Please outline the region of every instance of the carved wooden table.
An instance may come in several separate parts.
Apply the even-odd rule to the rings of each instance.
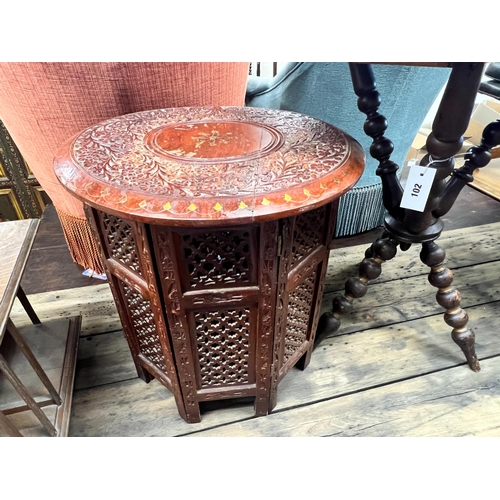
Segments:
[[[83,202],[101,248],[111,286],[124,329],[140,377],[148,382],[153,376],[173,392],[181,416],[188,422],[200,422],[199,402],[241,397],[255,397],[255,415],[265,415],[275,407],[278,383],[295,364],[305,369],[311,356],[336,213],[337,199],[359,179],[364,166],[364,154],[358,143],[337,128],[307,116],[284,111],[232,107],[228,108],[179,108],[136,113],[112,119],[85,130],[62,148],[55,160],[55,171],[63,185]]]

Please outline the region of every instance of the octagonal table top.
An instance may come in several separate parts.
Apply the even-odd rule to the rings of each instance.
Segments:
[[[181,226],[238,224],[276,219],[313,209],[339,197],[351,188],[362,174],[365,162],[363,150],[357,141],[332,125],[299,113],[280,110],[237,107],[188,107],[152,110],[125,115],[91,126],[63,145],[55,157],[54,168],[61,183],[75,196],[84,202],[103,211],[138,221]]]

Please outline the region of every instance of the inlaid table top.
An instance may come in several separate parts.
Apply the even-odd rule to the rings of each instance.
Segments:
[[[163,109],[135,113],[111,119],[86,129],[63,146],[56,156],[54,166],[56,174],[63,185],[78,198],[95,207],[113,214],[147,222],[174,225],[219,225],[269,220],[313,209],[340,196],[353,186],[362,173],[365,161],[362,148],[354,139],[330,124],[301,114],[281,110],[235,107],[192,107]]]

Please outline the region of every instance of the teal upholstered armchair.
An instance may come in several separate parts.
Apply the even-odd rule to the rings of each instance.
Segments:
[[[289,110],[306,114],[333,124],[358,140],[365,150],[367,161],[365,172],[355,187],[340,199],[336,236],[354,235],[374,228],[382,224],[385,212],[382,202],[381,180],[375,173],[378,164],[369,154],[371,139],[362,132],[365,116],[357,109],[357,99],[352,86],[348,63],[290,62],[274,78],[267,78],[250,76],[247,87],[246,106]],[[385,135],[394,142],[395,149],[390,159],[402,167],[414,139],[429,110],[449,76],[450,69],[415,66],[390,65],[375,64],[373,69],[382,101],[379,111],[388,119],[388,128]]]

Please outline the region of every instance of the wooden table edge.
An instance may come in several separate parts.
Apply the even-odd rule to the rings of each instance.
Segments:
[[[19,254],[8,282],[6,290],[0,304],[0,343],[2,342],[7,322],[9,316],[25,269],[27,264],[28,258],[32,249],[37,232],[40,223],[40,219],[32,219],[20,250]]]

